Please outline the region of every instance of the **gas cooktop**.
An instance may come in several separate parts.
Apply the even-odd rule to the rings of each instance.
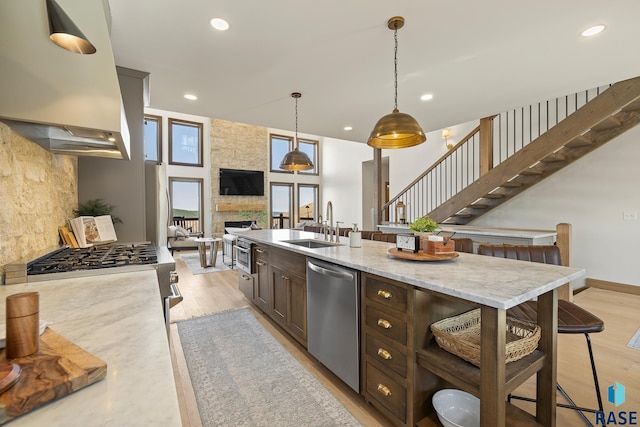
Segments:
[[[156,247],[148,242],[139,244],[115,244],[96,246],[85,248],[76,248],[64,247],[49,253],[28,263],[27,268],[27,275],[34,275],[98,269],[149,264],[156,264],[158,260]]]

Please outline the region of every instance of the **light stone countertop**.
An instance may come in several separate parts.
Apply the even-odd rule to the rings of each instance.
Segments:
[[[518,238],[535,239],[533,238],[555,237],[558,231],[552,230],[524,229],[510,228],[499,228],[475,226],[449,225],[443,224],[441,229],[454,231],[468,235],[488,235],[497,237]],[[413,233],[409,229],[409,224],[381,224],[377,227],[388,232],[401,233]]]
[[[4,330],[5,297],[18,292],[39,291],[40,319],[53,323],[48,327],[108,364],[106,378],[11,421],[10,426],[181,426],[179,409],[157,279],[155,270],[150,270],[4,286],[0,286],[0,328]]]
[[[282,230],[258,230],[242,233],[243,237],[266,244],[278,247],[319,259],[403,282],[422,288],[438,292],[499,309],[507,309],[585,275],[584,269],[566,267],[462,253],[456,259],[437,262],[426,262],[405,260],[392,257],[387,252],[389,248],[394,248],[396,244],[362,240],[361,248],[349,248],[347,237],[341,237],[341,245],[327,248],[309,249],[282,241],[310,238],[322,240],[324,236],[315,233],[286,229]]]

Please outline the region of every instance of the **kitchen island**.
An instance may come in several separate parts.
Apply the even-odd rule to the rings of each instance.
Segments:
[[[557,287],[583,275],[585,270],[481,256],[463,253],[456,259],[437,263],[408,261],[391,257],[387,251],[395,245],[381,242],[363,241],[361,248],[349,248],[347,238],[342,238],[339,245],[313,249],[300,246],[288,241],[324,238],[318,234],[289,230],[259,230],[243,233],[243,237],[255,241],[263,256],[271,249],[279,254],[285,251],[294,259],[307,256],[361,271],[361,373],[361,394],[398,425],[414,425],[430,411],[430,396],[439,388],[454,386],[473,393],[481,399],[481,426],[510,426],[516,418],[525,425],[555,426],[556,343],[557,325]],[[477,368],[441,350],[434,344],[429,327],[433,322],[477,307],[481,308],[481,367]],[[541,339],[537,350],[521,361],[505,365],[506,310],[532,298],[539,298],[538,324],[541,328]],[[535,420],[505,402],[506,395],[533,374],[537,375],[537,412]],[[279,297],[267,294],[259,297],[262,310],[278,312],[285,326],[289,323],[289,312],[301,300],[293,294],[285,294],[279,310]],[[301,281],[270,267],[270,273],[261,278],[261,272],[273,261],[267,257],[257,259],[261,264],[256,280],[261,283],[269,280],[269,276],[288,280],[300,289]],[[398,354],[392,361],[404,361],[400,366],[388,365],[377,357],[386,358],[392,350]],[[305,324],[298,318],[296,325]]]
[[[106,378],[11,421],[11,426],[91,426],[95,425],[124,426],[180,426],[181,422],[166,332],[155,269],[142,271],[5,286],[0,287],[0,313],[4,313],[6,297],[19,292],[38,291],[40,300],[40,319],[51,323],[50,328],[70,341],[107,363]],[[0,322],[4,325],[4,314],[2,314]]]

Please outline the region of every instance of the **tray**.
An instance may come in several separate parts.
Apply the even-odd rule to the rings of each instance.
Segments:
[[[7,361],[5,349],[0,352],[0,363],[12,363],[18,365],[22,370],[21,375],[13,386],[0,395],[0,425],[52,401],[59,399],[98,381],[106,377],[107,371],[107,366],[105,362],[92,355],[49,328],[40,336],[40,350],[32,355]]]
[[[401,251],[396,248],[389,248],[388,253],[392,256],[397,258],[418,261],[432,262],[443,261],[457,258],[460,255],[456,252],[448,254],[444,254],[434,255],[428,254],[422,251],[416,252]]]

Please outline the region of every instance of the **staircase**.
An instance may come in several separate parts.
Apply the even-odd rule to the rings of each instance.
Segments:
[[[382,207],[382,212],[395,212],[395,206],[400,200],[407,206],[407,222],[427,214],[440,224],[466,224],[498,206],[640,123],[640,76],[629,80],[616,83],[607,88],[598,88],[483,119],[479,126],[401,192]]]

